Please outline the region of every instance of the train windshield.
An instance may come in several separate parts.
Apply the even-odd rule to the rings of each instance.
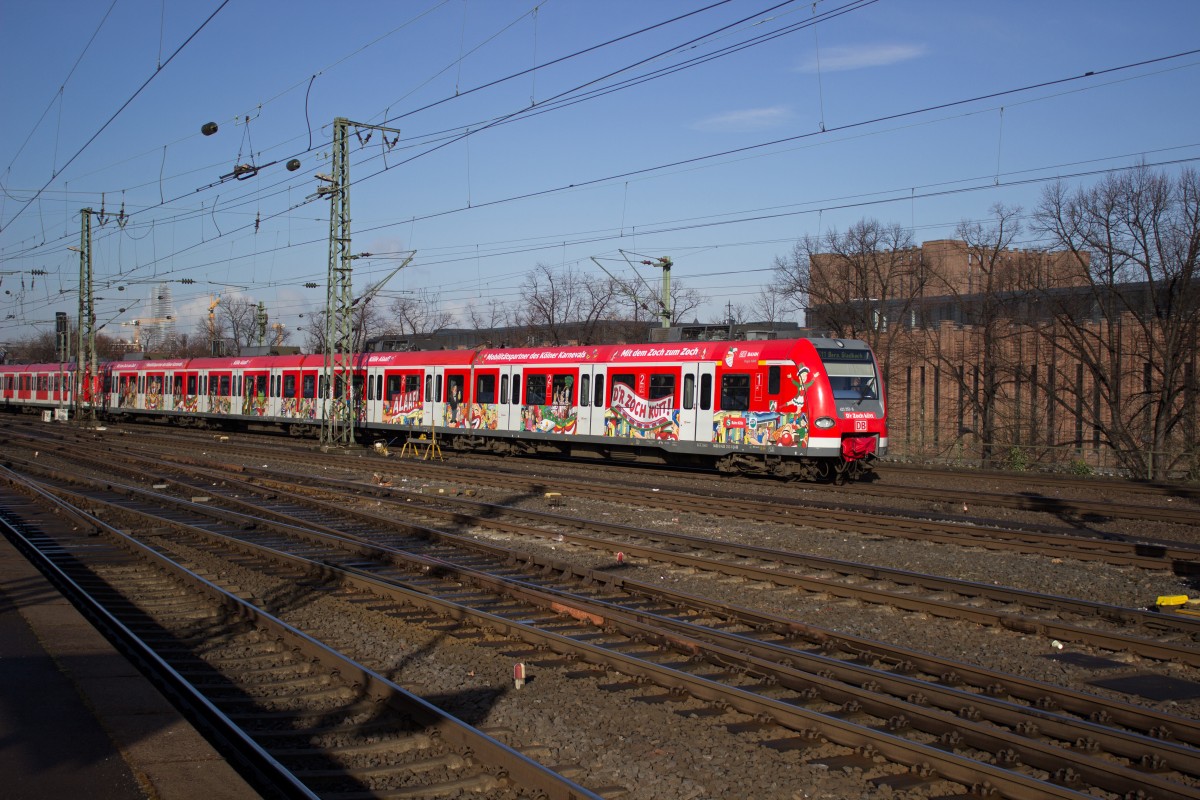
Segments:
[[[869,350],[861,349],[846,349],[818,348],[818,353],[823,360],[834,398],[844,400],[878,400],[878,384],[874,361]]]

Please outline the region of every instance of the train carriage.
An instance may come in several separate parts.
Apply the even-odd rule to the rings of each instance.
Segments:
[[[351,372],[352,418],[365,436],[390,441],[420,431],[434,432],[451,448],[509,453],[550,453],[599,459],[716,466],[721,471],[838,480],[860,474],[888,450],[885,395],[875,357],[865,342],[813,337],[793,340],[699,342],[360,354]],[[198,425],[267,425],[313,436],[334,402],[321,354],[234,358],[117,362],[106,366],[104,405],[110,414]],[[70,388],[58,364],[0,367],[0,392],[6,408],[36,409],[70,401]]]
[[[41,364],[37,365],[0,365],[0,402],[11,409],[25,409],[32,411],[51,409],[69,405],[72,401],[73,364]]]

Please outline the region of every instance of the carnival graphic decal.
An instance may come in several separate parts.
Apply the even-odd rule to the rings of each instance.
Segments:
[[[797,365],[796,375],[790,379],[796,392],[792,399],[781,404],[771,400],[768,412],[732,411],[719,411],[714,414],[713,442],[725,444],[773,446],[803,449],[807,447],[810,432],[808,414],[806,410],[808,389],[813,385],[818,374],[805,365]]]
[[[420,424],[423,411],[423,405],[420,390],[413,390],[394,395],[390,401],[385,401],[383,405],[382,421],[386,424],[415,426]]]
[[[679,439],[679,423],[678,410],[673,407],[673,397],[669,396],[653,400],[640,396],[630,386],[616,382],[612,386],[612,406],[605,411],[605,436],[650,439]]]

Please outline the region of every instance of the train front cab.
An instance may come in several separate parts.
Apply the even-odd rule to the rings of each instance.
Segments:
[[[837,451],[843,462],[858,471],[876,458],[886,455],[888,444],[886,420],[886,395],[878,365],[871,350],[864,342],[852,340],[814,339],[812,344],[823,366],[830,393],[820,409],[815,409],[812,417],[814,436],[822,440],[824,448]]]

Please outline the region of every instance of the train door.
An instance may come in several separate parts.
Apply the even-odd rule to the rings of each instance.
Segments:
[[[490,430],[498,428],[499,407],[500,368],[490,367],[477,367],[472,372],[472,386],[471,401],[468,407],[466,426],[473,429]]]
[[[715,379],[715,365],[709,361],[684,364],[681,377],[679,418],[680,422],[679,440],[709,442],[713,441],[713,387]]]
[[[364,389],[362,403],[362,408],[359,419],[363,423],[375,423],[379,421],[381,413],[383,382],[383,369],[376,367],[367,366],[363,368]]]
[[[177,372],[175,378],[175,410],[189,414],[196,413],[198,409],[199,381],[199,373],[195,371]]]
[[[581,365],[578,378],[578,390],[575,403],[576,425],[576,433],[580,435],[600,435],[603,431],[603,407],[597,408],[593,401],[595,400],[594,383],[597,372],[602,374],[603,368],[597,365],[588,363]],[[596,420],[597,416],[599,419],[598,430]]]
[[[300,375],[300,392],[297,404],[296,417],[304,419],[317,419],[319,405],[318,390],[319,383],[324,384],[324,379],[318,370],[304,370]]]
[[[351,374],[351,417],[355,425],[361,425],[366,419],[367,405],[366,401],[367,391],[367,374],[365,370],[356,369]]]
[[[45,403],[49,403],[49,388],[50,380],[48,372],[36,372],[34,375],[34,400]]]
[[[246,371],[242,377],[241,393],[242,397],[242,408],[241,413],[248,416],[263,417],[268,415],[269,393],[269,382],[270,376],[268,371]]]
[[[498,388],[497,401],[495,406],[496,416],[496,429],[503,431],[520,430],[521,425],[520,402],[520,391],[521,369],[508,365],[502,365],[498,371]]]
[[[268,395],[265,415],[268,417],[279,417],[282,376],[281,369],[277,367],[272,367],[268,373]]]
[[[140,385],[143,403],[141,407],[150,410],[163,410],[164,372],[146,372],[142,378]]]
[[[420,421],[421,427],[432,427],[437,416],[437,412],[440,408],[441,396],[441,385],[442,377],[437,368],[427,368],[425,372],[423,392],[424,400]]]
[[[468,426],[470,415],[470,406],[473,401],[470,384],[470,371],[456,369],[444,371],[443,377],[444,407],[439,422],[449,427],[464,428]]]

